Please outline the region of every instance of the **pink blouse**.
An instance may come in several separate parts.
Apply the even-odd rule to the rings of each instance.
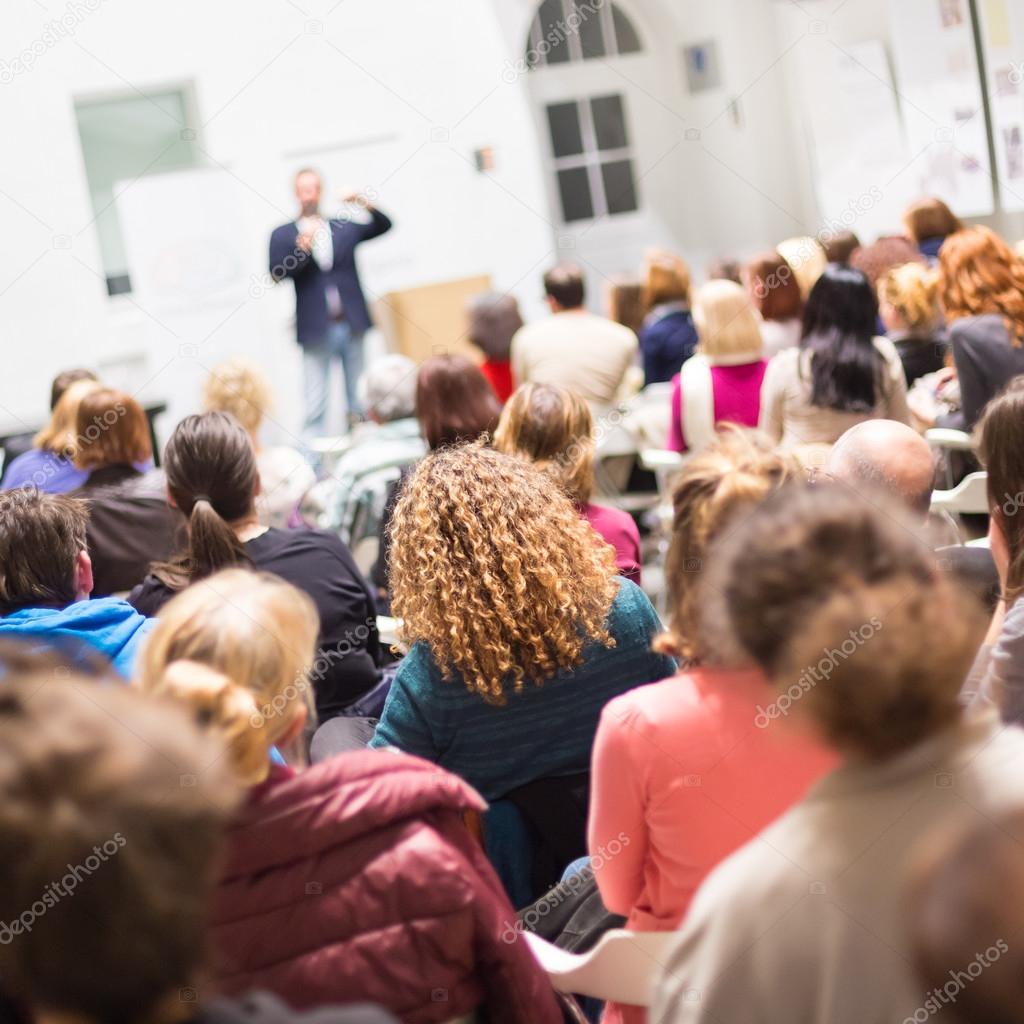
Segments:
[[[729,366],[714,366],[710,368],[713,392],[713,406],[715,423],[732,422],[743,426],[756,427],[759,419],[761,388],[767,364],[763,359],[755,362]],[[680,378],[678,374],[672,379],[671,406],[671,419],[667,444],[669,450],[683,452],[689,448],[683,435],[682,418],[682,399]]]

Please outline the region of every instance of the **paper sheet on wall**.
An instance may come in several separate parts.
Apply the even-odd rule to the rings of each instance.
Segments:
[[[918,196],[934,195],[943,199],[961,216],[991,215],[995,206],[982,95],[968,0],[890,0],[889,10],[894,53],[896,86],[910,150],[914,155],[908,172]]]
[[[982,0],[979,10],[994,142],[1001,205],[1004,211],[1024,211],[1024,4],[1007,0]]]

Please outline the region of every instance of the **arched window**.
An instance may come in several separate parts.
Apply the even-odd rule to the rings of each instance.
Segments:
[[[531,69],[541,66],[633,53],[642,50],[640,38],[634,26],[618,5],[608,0],[543,0],[531,24],[525,55],[527,67]]]

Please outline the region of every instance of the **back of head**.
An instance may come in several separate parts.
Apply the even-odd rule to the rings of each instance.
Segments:
[[[827,264],[827,260],[823,249],[816,239],[810,236],[799,236],[779,242],[776,249],[786,261],[795,274],[803,297],[806,298]]]
[[[706,273],[707,280],[727,280],[738,284],[742,284],[742,267],[737,259],[730,257],[715,259],[708,267]]]
[[[916,262],[925,265],[926,261],[915,245],[903,236],[883,236],[870,245],[862,245],[850,256],[849,265],[865,273],[872,286],[876,286],[880,278],[888,271],[897,266],[912,262]]]
[[[870,490],[881,490],[903,504],[920,520],[928,515],[935,474],[935,457],[930,447],[921,435],[905,424],[890,420],[872,419],[858,424],[846,431],[836,442],[829,453],[825,469],[831,477],[858,490],[865,486]]]
[[[392,520],[391,575],[394,613],[403,620],[403,640],[426,643],[445,676],[458,671],[467,687],[493,703],[504,703],[506,687],[522,689],[527,681],[538,682],[578,664],[587,641],[610,642],[603,622],[617,590],[613,548],[603,543],[556,484],[541,471],[523,460],[477,444],[439,450],[423,459],[403,489]]]
[[[950,1007],[941,1020],[993,1024],[1022,1024],[1024,1020],[1024,961],[1020,953],[1019,938],[1024,927],[1024,814],[1018,809],[991,820],[978,815],[972,824],[951,827],[923,836],[911,864],[907,886],[906,913],[911,950],[918,977],[929,990],[941,992],[945,998],[931,1001]]]
[[[582,306],[585,298],[585,282],[582,269],[576,264],[565,263],[557,265],[546,272],[543,279],[545,294],[562,309],[574,309]]]
[[[84,396],[102,388],[98,381],[88,378],[83,378],[68,385],[62,392],[52,411],[49,423],[36,434],[33,443],[35,447],[52,453],[69,460],[74,460],[77,447],[77,430],[79,409]]]
[[[97,375],[91,370],[84,368],[73,368],[61,372],[53,379],[51,387],[50,404],[51,412],[55,409],[64,392],[74,383],[85,380],[92,381],[98,381]]]
[[[503,362],[508,360],[513,336],[524,325],[515,296],[505,293],[487,292],[472,297],[467,304],[467,313],[469,321],[468,339],[492,361]]]
[[[811,403],[817,407],[860,413],[871,412],[876,404],[882,360],[873,343],[877,325],[878,307],[877,297],[867,277],[860,270],[836,264],[829,264],[811,291],[804,310],[801,345],[811,351]]]
[[[162,609],[137,666],[137,682],[147,692],[168,696],[187,706],[202,725],[217,733],[226,745],[238,779],[252,785],[264,779],[269,769],[269,748],[290,730],[299,714],[311,707],[309,674],[319,627],[317,611],[307,595],[278,577],[235,569],[223,571],[182,591]]]
[[[785,488],[753,511],[742,528],[725,535],[711,551],[708,596],[712,617],[726,621],[740,653],[750,657],[782,689],[800,687],[800,708],[828,743],[852,758],[882,758],[897,754],[958,721],[960,712],[958,693],[979,641],[977,612],[939,572],[933,555],[901,508],[876,500],[868,501],[846,488],[834,484]]]
[[[697,290],[694,306],[694,319],[699,335],[699,351],[713,363],[734,363],[755,361],[761,357],[763,346],[760,327],[760,319],[748,293],[742,286],[730,280],[718,279],[706,283]]]
[[[709,546],[737,515],[746,512],[786,482],[799,477],[799,466],[789,455],[776,451],[766,437],[734,428],[723,432],[716,441],[685,464],[673,487],[673,520],[671,541],[665,567],[666,580],[672,607],[670,630],[657,641],[659,651],[690,661],[714,660],[716,656],[700,634],[701,583]]]
[[[916,262],[899,265],[885,272],[878,280],[877,288],[880,301],[892,307],[907,326],[913,331],[930,332],[936,328],[940,319],[938,304],[938,276],[931,268]]]
[[[19,608],[38,606],[63,607],[75,600],[75,568],[78,555],[85,550],[88,515],[86,502],[64,495],[52,495],[29,488],[19,488],[0,493],[0,615],[6,615]]]
[[[454,354],[430,356],[419,368],[416,384],[416,414],[424,438],[431,449],[472,441],[484,434],[492,433],[496,427],[501,409],[500,402],[478,366],[465,356]]]
[[[7,673],[0,696],[0,961],[6,995],[21,999],[34,1011],[87,1020],[142,1024],[178,1001],[180,989],[197,984],[205,948],[206,917],[226,820],[236,806],[237,790],[220,765],[222,747],[199,733],[178,709],[119,685],[99,686],[64,669]]]
[[[408,357],[398,353],[390,353],[372,362],[364,372],[358,384],[359,396],[369,416],[378,422],[384,423],[411,418],[415,415],[415,405],[417,370],[416,364]]]
[[[993,314],[1001,316],[1015,345],[1024,341],[1024,261],[991,229],[981,225],[960,230],[947,238],[939,254],[940,281],[939,286],[940,301],[948,320],[953,321],[967,317]]]
[[[607,287],[607,315],[610,320],[627,327],[635,333],[639,333],[649,309],[646,301],[644,285],[640,280],[626,275],[612,277]]]
[[[849,262],[853,254],[861,245],[859,238],[854,232],[847,230],[842,230],[831,234],[822,243],[827,262],[845,264]]]
[[[765,321],[785,321],[800,317],[803,307],[803,297],[799,283],[793,270],[784,258],[776,251],[772,250],[761,254],[750,261],[744,269],[744,275],[747,287],[755,306]]]
[[[962,229],[963,225],[946,203],[936,197],[927,197],[911,204],[903,214],[903,224],[910,238],[918,244],[931,239],[942,239]]]
[[[679,257],[664,250],[651,250],[646,254],[643,269],[643,284],[644,304],[648,310],[658,305],[669,302],[681,302],[689,305],[691,297],[691,277],[688,265]]]
[[[137,401],[126,393],[112,388],[102,387],[90,391],[82,397],[77,414],[75,464],[82,469],[94,470],[117,465],[123,466],[143,463],[153,457],[148,420],[144,411]]]
[[[990,513],[1006,542],[1009,560],[1004,596],[1011,605],[1024,593],[1024,515],[1020,514],[1024,504],[1024,377],[1016,377],[1005,391],[988,404],[978,430],[980,459],[987,472],[987,488]]]
[[[524,456],[550,475],[574,501],[585,505],[590,499],[594,488],[593,465],[594,453],[593,420],[589,407],[581,397],[565,388],[543,384],[523,384],[510,397],[502,412],[494,438],[494,448],[507,454]]]
[[[250,435],[256,435],[264,418],[272,404],[271,390],[266,378],[257,365],[241,357],[236,357],[216,366],[210,373],[203,388],[203,402],[205,411],[217,411],[231,413]]]

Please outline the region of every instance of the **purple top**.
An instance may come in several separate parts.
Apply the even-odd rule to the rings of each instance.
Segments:
[[[57,494],[69,492],[82,486],[89,475],[89,471],[77,469],[70,461],[45,449],[34,448],[15,457],[6,468],[0,489],[6,490],[33,484],[40,492]]]
[[[580,508],[581,514],[604,540],[615,548],[616,556],[616,564],[620,574],[639,586],[641,582],[640,541],[638,528],[632,517],[623,510],[588,503]]]
[[[713,405],[715,424],[730,422],[749,427],[756,427],[759,419],[761,386],[767,366],[765,359],[754,362],[730,366],[712,366],[710,370],[713,392]],[[671,420],[667,445],[668,450],[679,452],[687,451],[688,446],[683,435],[682,418],[682,399],[680,377],[678,373],[672,380],[671,407]]]

